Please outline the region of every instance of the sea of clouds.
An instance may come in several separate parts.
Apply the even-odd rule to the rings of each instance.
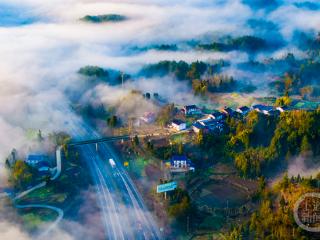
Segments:
[[[196,40],[208,41],[225,36],[233,36],[254,35],[263,37],[270,41],[282,41],[282,47],[273,52],[266,53],[267,56],[282,57],[288,52],[295,51],[296,47],[292,42],[295,33],[301,31],[313,34],[320,30],[319,1],[294,1],[288,0],[270,1],[270,6],[263,0],[217,0],[213,1],[199,0],[99,0],[0,0],[0,133],[0,157],[2,182],[4,182],[3,163],[12,148],[21,148],[29,143],[25,133],[29,129],[40,129],[45,133],[56,131],[68,131],[67,121],[79,118],[70,107],[70,97],[67,93],[71,89],[78,93],[83,91],[79,98],[90,96],[98,97],[103,103],[111,105],[134,88],[144,91],[156,91],[172,100],[177,96],[184,95],[179,99],[193,101],[193,96],[189,96],[187,87],[172,79],[141,79],[127,84],[124,89],[101,84],[94,89],[83,90],[77,72],[80,67],[87,65],[96,65],[106,68],[113,68],[133,74],[146,64],[155,63],[161,60],[183,60],[189,62],[198,60],[211,61],[222,59],[229,61],[248,60],[248,55],[243,52],[232,52],[228,53],[195,51],[189,49],[173,52],[150,50],[133,53],[129,51],[130,47],[142,47],[158,44],[173,44]],[[110,12],[127,16],[128,20],[120,23],[88,24],[78,20],[85,15],[109,14]],[[7,227],[6,223],[0,223],[1,235],[8,239],[14,239],[13,234],[17,233],[17,239],[25,239],[26,235],[20,231],[13,231],[14,227]],[[271,29],[256,28],[249,25],[251,19],[262,20],[273,24]]]

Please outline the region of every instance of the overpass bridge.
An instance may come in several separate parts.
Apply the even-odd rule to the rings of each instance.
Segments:
[[[120,136],[104,137],[103,138],[93,139],[78,141],[71,142],[67,144],[69,147],[82,146],[82,145],[95,144],[106,142],[124,141],[129,140],[132,138],[130,135],[124,135]]]
[[[67,146],[72,147],[81,146],[86,145],[95,144],[97,149],[98,144],[101,143],[111,142],[122,141],[127,141],[132,139],[135,137],[141,138],[146,137],[161,136],[161,134],[159,133],[153,133],[151,134],[139,134],[135,135],[133,134],[129,135],[125,135],[115,136],[105,137],[94,139],[84,140],[76,141],[72,141],[67,144]],[[169,134],[166,134],[167,136],[171,134]],[[176,135],[174,134],[172,134],[172,135]]]

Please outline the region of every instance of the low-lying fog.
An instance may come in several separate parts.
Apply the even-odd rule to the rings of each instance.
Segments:
[[[26,134],[27,129],[40,129],[45,133],[56,131],[69,131],[65,121],[76,117],[70,107],[70,90],[78,93],[76,97],[93,101],[99,100],[107,105],[111,105],[134,88],[144,91],[156,91],[165,95],[170,101],[187,99],[190,103],[197,100],[183,83],[169,77],[162,79],[151,79],[139,78],[132,82],[126,84],[124,90],[116,86],[101,85],[89,90],[78,85],[82,83],[77,72],[82,66],[93,65],[119,70],[131,74],[137,73],[145,64],[156,63],[162,60],[183,60],[190,63],[197,60],[211,62],[222,59],[231,63],[229,68],[225,69],[226,73],[252,78],[251,81],[263,85],[267,78],[266,74],[254,73],[249,70],[237,70],[236,63],[245,62],[252,58],[260,60],[269,57],[282,58],[289,52],[293,52],[298,58],[304,58],[304,52],[298,49],[294,37],[297,32],[304,32],[314,36],[320,29],[320,4],[315,0],[310,0],[308,4],[300,0],[275,0],[271,1],[257,0],[217,0],[213,1],[201,0],[66,0],[0,0],[0,123],[0,162],[5,160],[12,148],[20,148],[27,143]],[[262,37],[271,45],[277,46],[268,51],[250,57],[247,52],[239,51],[223,52],[194,50],[187,44],[193,41],[207,43],[230,36],[236,37],[250,35]],[[98,15],[112,13],[127,16],[127,21],[114,23],[92,24],[79,21],[84,15]],[[183,46],[176,51],[160,51],[153,49],[137,51],[132,50],[160,44],[177,44]],[[94,96],[100,99],[89,99]],[[19,239],[24,239],[23,233]]]

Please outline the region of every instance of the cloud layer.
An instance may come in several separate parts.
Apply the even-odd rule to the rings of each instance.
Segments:
[[[0,0],[0,117],[0,163],[2,163],[12,148],[20,148],[28,143],[25,132],[29,129],[41,129],[45,132],[68,130],[67,121],[77,117],[70,107],[70,96],[66,93],[72,91],[82,94],[77,97],[91,101],[94,96],[99,97],[95,100],[108,104],[115,104],[127,94],[130,88],[136,88],[144,91],[159,92],[171,100],[177,99],[178,103],[197,101],[187,94],[188,88],[173,79],[141,79],[126,85],[125,90],[103,84],[87,91],[83,88],[82,83],[76,73],[79,68],[85,65],[97,65],[107,68],[117,69],[135,74],[144,64],[154,63],[161,60],[183,60],[190,62],[197,60],[210,61],[221,59],[233,62],[248,60],[247,53],[239,52],[222,53],[214,52],[197,52],[190,50],[174,52],[161,52],[153,50],[128,54],[128,48],[137,46],[141,47],[157,44],[183,43],[192,40],[208,41],[226,36],[241,36],[251,34],[264,37],[271,41],[276,40],[285,43],[282,48],[267,55],[277,57],[296,48],[291,42],[295,32],[302,31],[314,33],[320,30],[320,12],[304,6],[301,1],[282,0],[280,4],[262,7],[256,1],[222,0],[211,1],[201,0],[174,0],[170,1],[156,0],[54,0],[50,1],[36,0]],[[121,23],[94,25],[81,22],[78,19],[88,14],[93,15],[115,13],[128,16],[129,20]],[[6,229],[4,237],[11,240],[14,233],[15,239],[26,239],[25,234],[15,227],[7,227],[6,223],[0,223],[0,229]],[[258,27],[250,25],[251,20],[264,21],[263,25]],[[238,73],[236,69],[229,69],[229,72]],[[126,107],[118,110],[125,114]],[[316,5],[318,1],[308,1]]]

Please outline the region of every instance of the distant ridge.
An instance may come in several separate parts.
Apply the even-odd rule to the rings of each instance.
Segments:
[[[119,22],[127,20],[127,17],[122,15],[114,14],[107,14],[103,15],[87,15],[84,17],[79,19],[82,21],[92,23],[96,23],[113,22]]]

